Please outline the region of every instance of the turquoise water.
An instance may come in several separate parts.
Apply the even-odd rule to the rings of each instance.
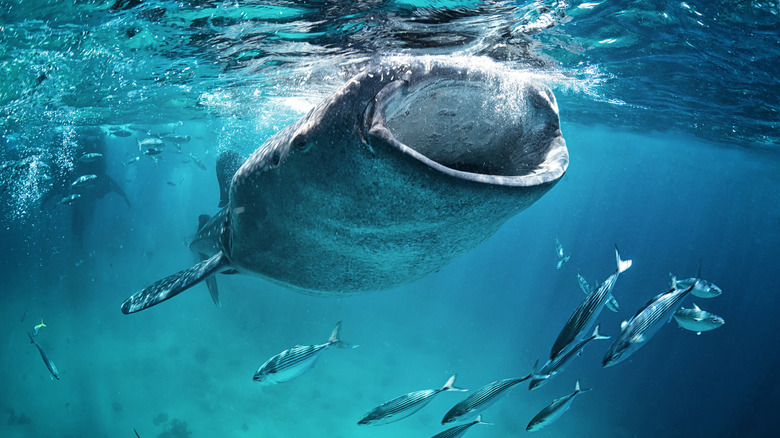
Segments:
[[[0,344],[0,437],[134,436],[133,427],[141,437],[429,437],[443,430],[440,419],[464,394],[443,392],[415,416],[384,426],[356,426],[369,409],[406,392],[439,387],[455,373],[457,386],[474,390],[491,381],[528,374],[536,359],[544,359],[564,322],[584,297],[575,280],[579,271],[593,286],[615,271],[613,244],[635,263],[614,288],[621,312],[601,312],[601,333],[615,337],[621,324],[654,295],[668,290],[670,273],[692,277],[701,262],[702,276],[724,289],[720,298],[685,300],[726,318],[725,326],[699,336],[670,323],[627,361],[605,370],[600,361],[610,342],[594,341],[563,373],[532,393],[522,383],[483,415],[493,426],[474,426],[467,437],[521,436],[531,418],[554,399],[572,392],[576,381],[595,390],[578,396],[567,414],[535,435],[627,437],[772,436],[778,424],[773,411],[780,393],[773,333],[778,331],[776,266],[780,256],[780,157],[777,153],[777,48],[759,44],[777,36],[777,5],[753,4],[728,14],[699,3],[670,4],[661,12],[637,2],[603,5],[555,3],[556,25],[526,34],[517,27],[537,23],[544,10],[525,4],[460,5],[432,2],[433,9],[417,10],[407,2],[385,2],[352,9],[327,2],[304,5],[283,2],[233,9],[229,4],[146,2],[119,12],[109,12],[110,3],[81,2],[69,7],[41,4],[34,14],[15,3],[4,4],[2,63],[13,68],[1,82],[3,163],[26,163],[2,169],[2,188]],[[325,96],[380,50],[410,54],[449,53],[488,56],[514,68],[535,70],[555,91],[572,163],[562,180],[533,206],[510,220],[488,241],[426,278],[391,290],[342,299],[305,296],[259,278],[235,275],[219,277],[223,308],[215,308],[203,284],[155,308],[123,316],[118,307],[128,295],[197,261],[188,248],[201,213],[215,213],[219,192],[212,172],[218,152],[232,147],[246,154]],[[123,190],[130,204],[114,192],[96,200],[76,233],[72,209],[56,205],[55,170],[71,164],[69,132],[98,128],[105,134],[105,171]],[[267,358],[292,346],[325,343],[336,321],[343,321],[342,339],[361,346],[355,350],[327,349],[315,368],[292,382],[261,388],[251,376]],[[147,157],[128,165],[146,131],[190,135],[182,156],[165,152],[158,163]],[[658,26],[632,27],[618,21],[651,23],[665,11],[675,25],[658,34],[679,43],[636,48]],[[36,338],[59,368],[61,380],[53,380],[26,335],[42,318],[46,325]],[[713,58],[692,70],[676,68],[709,40]],[[707,35],[731,35],[746,48],[726,49]],[[572,258],[557,270],[556,237]],[[515,32],[501,37],[479,31],[487,23]],[[609,32],[621,34],[623,49],[606,42]],[[636,62],[663,56],[665,69]],[[195,165],[189,153],[203,161],[206,172]],[[568,50],[575,41],[588,50]]]

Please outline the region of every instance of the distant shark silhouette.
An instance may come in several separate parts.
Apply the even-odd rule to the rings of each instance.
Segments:
[[[133,313],[153,306],[220,272],[254,273],[307,294],[339,297],[390,288],[415,280],[435,271],[491,236],[505,221],[534,203],[560,179],[568,167],[568,152],[561,134],[556,100],[550,89],[526,76],[483,59],[461,61],[437,57],[387,59],[361,72],[297,122],[276,133],[241,164],[230,182],[228,199],[223,209],[210,219],[203,218],[192,249],[209,257],[193,267],[171,275],[132,295],[121,306],[123,313]]]
[[[72,231],[81,239],[91,222],[98,199],[102,198],[110,193],[114,193],[123,198],[129,208],[130,201],[121,187],[106,172],[107,165],[104,157],[90,162],[80,162],[79,158],[87,154],[94,153],[105,155],[106,151],[105,132],[97,128],[79,128],[74,138],[75,146],[71,152],[71,159],[74,163],[73,167],[65,169],[60,168],[50,195],[66,196],[68,194],[76,192],[82,196],[70,205],[73,211],[72,222]],[[91,174],[97,176],[93,184],[75,189],[71,188],[71,183],[80,176]]]

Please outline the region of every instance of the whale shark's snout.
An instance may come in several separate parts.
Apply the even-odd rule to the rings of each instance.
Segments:
[[[220,242],[199,242],[202,248],[219,248],[219,252],[196,266],[170,276],[131,296],[122,307],[125,314],[141,310],[171,297],[216,273],[228,271],[259,275],[304,293],[328,296],[341,296],[391,288],[417,279],[435,271],[491,236],[504,222],[539,199],[562,177],[568,167],[568,153],[560,128],[557,103],[551,89],[526,75],[503,68],[492,62],[429,57],[420,59],[388,60],[364,70],[295,123],[278,132],[257,149],[237,170],[230,183],[228,205],[210,222],[222,222],[221,232],[201,233]]]

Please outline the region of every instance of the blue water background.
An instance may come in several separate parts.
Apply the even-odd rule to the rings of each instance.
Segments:
[[[725,290],[721,297],[693,302],[727,319],[723,328],[697,336],[670,323],[628,361],[605,370],[599,364],[608,343],[593,343],[567,370],[543,388],[531,393],[521,386],[484,415],[495,426],[472,429],[470,436],[511,436],[519,432],[541,407],[572,390],[576,379],[595,390],[582,395],[563,419],[538,434],[544,436],[768,436],[777,423],[770,412],[778,394],[773,334],[778,331],[775,266],[780,254],[777,157],[769,153],[725,148],[670,134],[636,134],[566,123],[563,127],[572,155],[572,167],[555,189],[524,213],[511,220],[491,240],[430,277],[394,290],[345,299],[323,299],[296,294],[255,277],[220,277],[225,309],[214,308],[203,285],[154,309],[127,317],[119,312],[119,303],[131,292],[194,261],[184,244],[194,231],[193,219],[208,206],[202,199],[217,199],[215,185],[199,169],[165,169],[141,162],[127,187],[136,205],[129,211],[117,196],[102,200],[84,253],[69,245],[66,227],[52,223],[10,229],[2,237],[10,246],[2,266],[4,278],[2,407],[31,418],[30,425],[2,425],[4,436],[121,436],[135,426],[143,436],[158,436],[173,419],[184,420],[193,436],[332,436],[355,437],[428,436],[439,431],[438,421],[461,394],[443,393],[420,413],[404,421],[382,427],[358,427],[355,422],[373,406],[405,392],[441,386],[450,374],[458,374],[458,385],[474,389],[489,381],[526,374],[535,360],[546,355],[563,322],[584,296],[575,282],[578,271],[594,284],[614,271],[613,243],[635,263],[614,289],[622,310],[617,314],[605,311],[599,319],[604,334],[617,335],[620,324],[650,297],[667,289],[670,271],[680,276],[694,275],[700,258],[703,275]],[[362,346],[355,350],[328,350],[316,368],[296,381],[263,389],[250,380],[253,372],[267,357],[296,344],[323,343],[337,320],[344,320],[343,338]],[[38,338],[60,369],[63,380],[54,383],[24,334],[42,316],[47,324]],[[558,237],[572,258],[560,271],[555,269],[554,238]],[[164,181],[178,176],[193,183],[193,191],[166,186]],[[161,412],[170,420],[155,427],[152,419]]]
[[[137,153],[136,136],[107,136],[107,171],[126,191],[132,207],[113,193],[99,200],[84,238],[72,234],[70,209],[36,202],[36,178],[3,181],[0,274],[0,437],[133,436],[132,427],[143,437],[427,437],[443,430],[439,420],[464,394],[443,393],[417,415],[387,426],[359,427],[356,422],[372,407],[406,392],[439,387],[454,373],[457,385],[474,390],[490,381],[527,374],[536,359],[544,359],[565,320],[584,297],[575,280],[579,271],[593,286],[615,271],[614,244],[635,263],[613,290],[621,311],[601,313],[601,333],[616,337],[620,324],[654,295],[668,290],[670,275],[694,276],[701,262],[702,276],[724,289],[715,299],[687,298],[685,308],[695,304],[726,319],[724,327],[697,336],[670,323],[627,361],[605,370],[600,363],[610,341],[596,341],[547,385],[530,393],[522,384],[483,415],[493,426],[474,426],[468,438],[522,436],[529,420],[553,399],[572,392],[576,381],[595,389],[578,397],[563,419],[535,434],[542,437],[720,437],[773,436],[780,425],[775,412],[780,395],[776,333],[780,332],[777,268],[780,257],[780,156],[777,152],[778,64],[776,5],[737,3],[733,9],[710,7],[710,2],[655,4],[627,1],[586,9],[582,3],[563,5],[569,19],[532,37],[531,52],[544,55],[524,63],[494,44],[482,53],[518,68],[538,68],[558,96],[563,130],[571,156],[570,169],[554,189],[477,248],[421,281],[387,291],[339,300],[299,295],[257,277],[219,276],[224,309],[215,308],[203,284],[152,309],[126,317],[118,307],[128,295],[197,261],[187,246],[194,234],[198,215],[215,212],[219,192],[212,172],[217,153],[230,147],[249,153],[266,138],[302,114],[295,101],[280,106],[278,97],[300,96],[303,105],[317,102],[346,78],[316,64],[337,64],[367,52],[446,52],[460,44],[422,39],[429,23],[407,27],[408,1],[377,5],[391,18],[382,26],[359,26],[372,12],[339,15],[308,33],[323,51],[299,47],[300,34],[279,34],[273,39],[237,43],[236,19],[225,4],[217,16],[205,20],[200,9],[157,22],[132,10],[105,18],[80,2],[70,10],[51,4],[37,10],[38,22],[18,7],[5,9],[2,61],[8,72],[0,83],[4,160],[21,150],[58,147],[51,132],[81,125],[104,128],[135,123],[150,131],[191,135],[186,151],[203,159],[206,172],[180,157],[167,154],[158,166],[148,158],[127,166],[121,164]],[[343,320],[342,339],[361,346],[354,350],[328,349],[314,369],[293,382],[261,388],[250,377],[267,358],[293,345],[323,343],[338,320]],[[53,381],[26,334],[42,317],[47,325],[36,338],[59,368],[62,380]],[[198,34],[189,44],[154,44],[156,34],[175,40],[179,32]],[[572,258],[556,271],[555,238]],[[273,31],[289,30],[299,23],[280,19],[269,24]],[[372,29],[395,29],[375,39],[357,38]],[[154,6],[173,8],[168,2],[150,2],[138,7],[148,15]],[[522,6],[513,16],[537,15],[533,6]],[[421,37],[417,40],[399,38],[404,31]],[[137,27],[139,37],[121,37]],[[499,18],[503,9],[484,12]],[[270,68],[288,63],[290,70]]]

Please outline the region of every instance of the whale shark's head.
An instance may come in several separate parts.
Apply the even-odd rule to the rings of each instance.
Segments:
[[[568,152],[561,133],[557,102],[551,90],[527,73],[513,71],[488,61],[475,62],[471,58],[456,63],[445,58],[431,57],[407,62],[391,60],[359,74],[296,123],[289,126],[256,151],[242,170],[245,177],[255,171],[276,167],[290,157],[307,154],[330,156],[337,147],[352,146],[356,134],[367,149],[380,142],[395,148],[437,170],[458,178],[493,184],[513,186],[530,186],[557,181],[568,168]]]
[[[490,63],[427,57],[384,61],[361,72],[294,124],[277,133],[254,152],[235,174],[230,187],[231,261],[240,270],[255,272],[316,294],[346,294],[386,288],[415,279],[438,268],[492,234],[505,220],[535,202],[559,180],[568,167],[568,153],[560,130],[557,103],[549,88],[528,76]]]

